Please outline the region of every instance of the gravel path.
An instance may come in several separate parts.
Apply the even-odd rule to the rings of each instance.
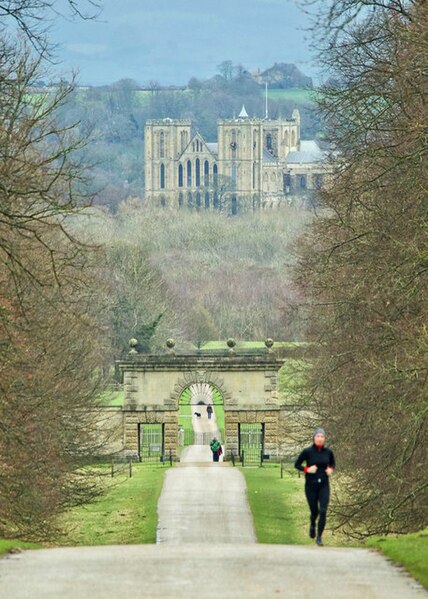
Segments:
[[[247,501],[245,479],[241,472],[227,464],[213,462],[211,449],[205,445],[194,445],[186,448],[181,459],[181,467],[172,468],[166,472],[164,485],[158,506],[159,521],[157,539],[158,543],[171,543],[175,544],[190,543],[256,543],[251,513]],[[215,433],[217,429],[215,417],[209,420],[201,408],[202,418],[193,417],[193,426],[196,433]]]
[[[186,543],[255,543],[255,537],[250,509],[247,502],[245,479],[239,470],[226,465],[210,463],[194,466],[178,467],[167,471],[163,488],[158,507],[159,520],[158,527],[158,543],[171,543],[175,544]]]
[[[248,544],[242,545],[170,544],[172,545],[117,546],[54,549],[42,551],[31,551],[0,560],[0,596],[5,599],[210,599],[217,597],[224,599],[310,599],[321,597],[332,599],[427,599],[428,593],[419,588],[416,583],[382,557],[367,550]]]

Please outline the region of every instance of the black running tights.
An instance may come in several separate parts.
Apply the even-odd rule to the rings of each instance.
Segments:
[[[319,514],[318,527],[318,536],[321,537],[326,523],[327,508],[329,503],[330,491],[329,483],[319,483],[316,481],[307,481],[305,485],[305,493],[311,514],[310,519],[312,525],[314,525]]]

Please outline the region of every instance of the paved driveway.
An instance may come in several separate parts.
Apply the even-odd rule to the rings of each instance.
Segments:
[[[271,546],[248,543],[244,545],[232,544],[172,544],[145,546],[116,546],[54,549],[41,551],[31,551],[0,560],[0,596],[5,599],[269,599],[278,597],[288,599],[427,599],[428,594],[422,590],[408,577],[382,557],[365,549],[346,549],[291,546]]]

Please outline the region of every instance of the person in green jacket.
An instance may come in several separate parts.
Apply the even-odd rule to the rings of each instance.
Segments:
[[[214,437],[210,444],[210,446],[213,456],[213,461],[215,462],[219,462],[220,455],[222,454],[222,450],[221,443],[216,439],[218,438]]]

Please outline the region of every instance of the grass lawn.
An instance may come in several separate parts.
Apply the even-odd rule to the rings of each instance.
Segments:
[[[99,395],[98,399],[103,407],[109,407],[107,406],[116,407],[120,407],[124,405],[125,394],[123,390],[121,391],[105,391]]]
[[[373,537],[367,541],[367,546],[379,549],[389,558],[405,567],[424,587],[428,589],[428,528],[419,532],[405,535],[396,535],[385,537]]]
[[[214,404],[213,407],[216,419],[218,430],[220,431],[222,440],[224,443],[225,437],[225,423],[224,406],[222,405],[218,405]]]
[[[293,101],[299,103],[314,103],[315,90],[308,89],[304,88],[292,88],[288,89],[268,89],[268,98],[275,100],[288,100]]]
[[[15,550],[30,549],[37,549],[41,546],[33,543],[26,542],[21,540],[7,539],[0,539],[0,556],[8,553]]]
[[[280,466],[276,465],[267,465],[262,468],[242,468],[247,484],[248,498],[253,517],[257,539],[260,543],[279,544],[306,544],[311,540],[306,536],[309,521],[303,487],[304,481],[290,472],[291,465],[284,468],[284,479],[280,479]]]
[[[180,428],[184,429],[184,446],[191,444],[193,442],[193,438],[192,411],[192,406],[184,404],[181,404],[179,410],[178,424]]]
[[[193,441],[193,436],[192,413],[193,406],[191,404],[192,395],[192,391],[187,387],[181,395],[179,402],[179,411],[178,424],[180,429],[181,427],[184,431],[184,446],[190,445]]]
[[[304,494],[304,479],[297,476],[294,472],[291,464],[285,465],[284,478],[280,479],[280,465],[273,464],[258,468],[242,468],[247,484],[249,502],[253,517],[257,539],[261,543],[307,544],[314,542],[308,538],[309,514]],[[327,519],[327,527],[322,538],[327,546],[364,546],[381,550],[386,556],[404,567],[423,585],[428,589],[428,527],[417,533],[397,536],[375,537],[368,540],[365,545],[350,541],[340,533],[333,534],[329,529]]]
[[[247,482],[249,504],[252,512],[258,542],[273,544],[306,544],[314,542],[308,537],[309,525],[309,513],[304,492],[304,476],[299,477],[292,464],[284,463],[284,478],[280,479],[280,464],[266,464],[261,468],[243,468],[242,470]],[[324,532],[323,539],[326,545],[335,546],[356,546],[355,541],[348,541],[345,536],[337,532],[333,533],[329,529],[327,519],[327,527]]]
[[[129,478],[126,470],[112,479],[106,478],[106,484],[112,485],[107,493],[95,502],[82,507],[74,508],[69,511],[61,518],[60,523],[66,532],[58,544],[67,546],[78,545],[136,544],[147,543],[155,543],[156,539],[157,513],[157,503],[162,487],[166,467],[143,464],[133,464],[133,477]],[[105,466],[106,472],[109,467]]]

